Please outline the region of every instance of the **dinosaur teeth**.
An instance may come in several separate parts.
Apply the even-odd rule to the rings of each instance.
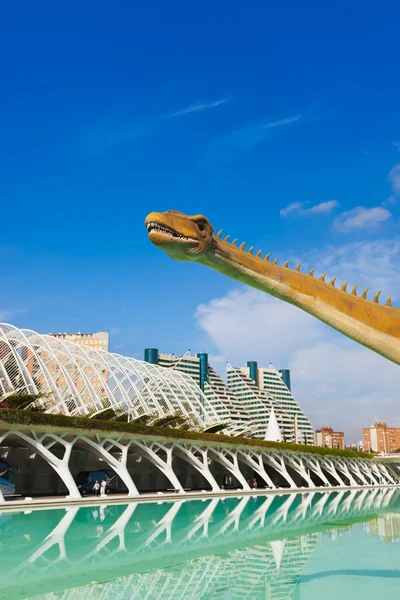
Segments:
[[[169,227],[160,224],[156,222],[149,222],[146,226],[149,233],[155,232],[164,234],[164,235],[185,241],[198,241],[193,238],[188,237],[181,234]]]

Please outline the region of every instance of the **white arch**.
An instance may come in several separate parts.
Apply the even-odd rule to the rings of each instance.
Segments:
[[[19,392],[47,394],[46,404],[48,412],[85,416],[109,408],[128,414],[128,421],[146,414],[154,414],[160,417],[177,412],[181,412],[192,428],[199,431],[220,421],[219,417],[194,380],[188,375],[134,359],[102,351],[48,335],[42,335],[30,330],[20,330],[8,324],[0,324],[0,396]]]

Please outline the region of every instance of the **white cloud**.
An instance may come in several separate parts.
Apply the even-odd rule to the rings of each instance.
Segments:
[[[282,216],[286,216],[291,213],[296,212],[296,213],[301,211],[303,206],[303,203],[299,202],[293,202],[284,208],[280,210],[280,215]]]
[[[27,309],[0,309],[0,322],[6,322],[16,315],[25,313]]]
[[[329,246],[322,250],[314,250],[304,257],[303,261],[307,268],[315,268],[317,273],[327,272],[329,277],[338,276],[338,284],[347,280],[352,285],[359,282],[360,288],[370,286],[373,293],[380,289],[385,293],[391,294],[394,299],[400,299],[400,281],[398,275],[400,268],[400,237],[383,240],[378,240],[367,242],[348,243],[338,247]]]
[[[291,124],[296,122],[302,118],[302,114],[298,114],[298,115],[275,121],[270,122],[263,126],[265,128],[263,129],[268,129],[286,125]]]
[[[334,228],[338,231],[344,233],[359,230],[374,230],[378,228],[392,216],[390,212],[385,208],[381,207],[368,208],[360,206],[348,211],[341,213],[334,221]]]
[[[204,103],[194,104],[187,107],[172,114],[173,117],[182,115],[194,112],[202,111],[203,110],[212,108],[217,107],[228,102],[227,98],[209,103]]]
[[[400,163],[399,163],[393,167],[389,173],[389,180],[391,183],[392,187],[393,195],[399,195],[400,193]]]
[[[292,213],[299,215],[325,214],[329,214],[335,207],[339,205],[338,201],[332,200],[330,201],[326,201],[309,207],[305,204],[300,202],[292,202],[286,207],[280,210],[281,216],[286,216]]]
[[[400,381],[400,368],[396,365],[343,336],[299,309],[250,288],[240,288],[198,307],[195,317],[200,328],[206,333],[216,349],[216,367],[221,370],[226,359],[237,367],[249,360],[258,360],[260,364],[268,365],[270,361],[278,368],[291,368],[293,390],[295,395],[315,426],[328,425],[345,431],[349,442],[361,439],[362,427],[366,427],[376,420],[385,420],[400,427],[399,397]],[[332,270],[333,275],[371,285],[374,290],[382,285],[389,291],[393,291],[394,298],[400,299],[400,283],[396,274],[400,271],[400,239],[367,243],[349,244],[339,248],[328,247],[321,252],[314,251],[306,259],[319,271]]]
[[[81,139],[81,144],[86,150],[98,152],[111,149],[112,147],[124,145],[140,139],[153,133],[163,124],[178,116],[213,108],[228,102],[228,97],[214,102],[193,104],[181,110],[174,112],[168,112],[145,118],[125,118],[119,114],[112,114],[105,119],[93,125],[89,130],[85,132]]]
[[[294,116],[277,119],[266,118],[256,122],[252,122],[242,127],[233,130],[228,133],[213,139],[208,146],[206,154],[206,158],[211,158],[219,162],[233,160],[244,154],[261,143],[276,136],[282,128],[287,129],[287,126],[302,122],[311,119],[312,116],[309,117],[298,114]]]

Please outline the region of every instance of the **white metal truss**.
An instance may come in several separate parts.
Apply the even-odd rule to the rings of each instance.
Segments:
[[[69,415],[93,416],[108,408],[127,415],[128,420],[134,420],[144,415],[159,417],[179,413],[186,419],[192,429],[201,430],[221,422],[220,417],[193,379],[188,375],[134,359],[80,345],[67,340],[61,340],[50,335],[41,335],[29,330],[21,330],[6,324],[0,324],[0,399],[16,393],[46,394],[45,404],[47,412]]]
[[[25,447],[31,449],[47,462],[61,478],[71,498],[80,498],[80,493],[70,470],[69,463],[72,451],[78,449],[92,453],[99,458],[115,472],[127,488],[128,496],[133,497],[140,495],[129,469],[129,456],[134,455],[144,457],[165,476],[175,492],[185,493],[175,465],[174,457],[179,457],[191,465],[206,481],[213,492],[223,492],[222,481],[224,473],[233,476],[233,486],[249,492],[251,488],[245,476],[259,476],[267,488],[278,489],[286,488],[303,490],[337,486],[343,488],[391,486],[400,486],[400,474],[388,464],[372,460],[326,456],[315,454],[239,447],[200,442],[152,440],[130,435],[90,433],[59,433],[36,431],[34,427],[22,431],[16,427],[7,428],[4,423],[0,428],[0,447]],[[213,462],[218,464],[221,481],[217,480],[210,467]],[[246,466],[246,472],[241,471],[241,464]],[[0,494],[0,504],[5,498]],[[147,468],[144,460],[143,469]]]

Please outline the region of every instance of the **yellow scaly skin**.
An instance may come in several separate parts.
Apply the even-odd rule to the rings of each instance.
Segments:
[[[261,251],[253,255],[253,247],[246,251],[243,244],[236,246],[237,239],[229,244],[228,237],[221,239],[221,231],[215,236],[213,227],[203,215],[189,216],[177,211],[168,211],[163,213],[153,212],[148,215],[145,222],[150,240],[174,259],[186,261],[197,262],[220,272],[227,276],[295,305],[347,336],[400,365],[400,310],[392,307],[390,296],[385,306],[379,304],[379,291],[371,302],[366,297],[366,289],[360,297],[355,285],[351,293],[347,293],[345,284],[339,289],[335,288],[335,278],[329,283],[324,282],[325,274],[318,279],[314,278],[312,269],[308,274],[300,273],[300,264],[293,270],[277,264],[277,259],[273,262],[269,262],[269,255],[261,258]]]

